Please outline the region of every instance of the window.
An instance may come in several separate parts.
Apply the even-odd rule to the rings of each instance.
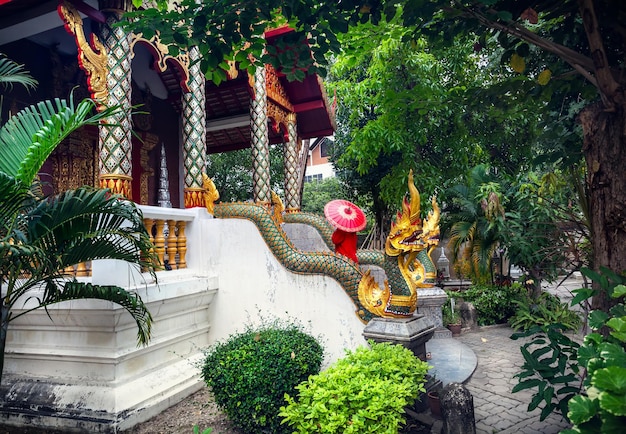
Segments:
[[[320,156],[323,157],[328,157],[327,144],[328,141],[327,140],[323,140],[320,145]]]
[[[305,176],[304,182],[317,182],[322,180],[323,179],[323,175],[321,173],[319,174],[309,175]]]

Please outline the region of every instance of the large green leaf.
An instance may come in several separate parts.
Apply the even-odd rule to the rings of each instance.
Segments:
[[[608,366],[608,367],[595,371],[592,380],[595,387],[624,395],[626,394],[626,367],[616,366]],[[626,405],[626,398],[624,401],[624,405]]]
[[[599,346],[600,353],[600,357],[604,359],[608,365],[622,366],[626,366],[626,352],[622,346],[613,343],[605,342]]]
[[[626,295],[626,286],[619,284],[621,285],[617,285],[613,290],[613,298],[618,298]]]
[[[589,325],[592,329],[597,330],[603,327],[606,321],[609,317],[607,313],[599,310],[593,310],[589,315]]]
[[[103,258],[117,259],[139,264],[143,268],[152,268],[151,264],[155,263],[155,256],[149,252],[153,249],[147,232],[143,224],[142,215],[134,203],[115,196],[110,196],[109,190],[96,190],[89,188],[80,188],[62,194],[41,202],[34,212],[27,228],[31,244],[47,251],[50,262],[49,274],[53,274],[57,270],[82,262]]]
[[[25,70],[24,66],[17,63],[12,60],[7,58],[4,54],[0,53],[0,84],[2,84],[6,87],[11,88],[13,84],[20,84],[28,89],[32,89],[36,87],[37,81]]]
[[[579,425],[590,420],[594,417],[598,410],[597,403],[585,396],[579,395],[574,397],[569,401],[568,408],[569,408],[568,417],[575,425]]]
[[[613,415],[618,416],[626,416],[626,394],[622,393],[618,393],[602,392],[599,396],[599,401],[600,407],[608,412]]]
[[[96,106],[94,101],[87,99],[75,105],[71,96],[69,102],[58,99],[40,102],[24,109],[13,116],[0,128],[0,170],[15,177],[27,185],[31,184],[43,164],[59,143],[75,130],[85,125],[94,125],[107,118],[119,110],[117,106],[108,108],[98,113],[93,114]]]
[[[615,317],[607,321],[607,326],[613,330],[609,333],[613,336],[623,342],[626,342],[626,317]]]
[[[616,416],[610,413],[604,412],[601,416],[602,422],[602,426],[601,430],[602,434],[623,434],[626,426],[626,417],[622,416]],[[626,401],[624,399],[622,403]]]

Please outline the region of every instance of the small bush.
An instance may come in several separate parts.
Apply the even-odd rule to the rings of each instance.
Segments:
[[[284,404],[284,393],[294,393],[296,385],[304,381],[310,376],[319,372],[323,356],[323,349],[316,339],[305,333],[297,325],[275,322],[256,329],[249,328],[243,333],[231,336],[226,342],[217,344],[208,351],[202,370],[202,378],[212,390],[217,404],[227,415],[232,423],[248,434],[267,433],[281,433],[285,429],[281,424],[281,418],[278,414],[280,406]]]
[[[543,292],[536,300],[527,299],[520,301],[514,301],[518,308],[516,314],[509,319],[510,326],[517,330],[521,330],[525,331],[530,329],[534,326],[542,326],[552,324],[559,324],[563,325],[565,329],[577,331],[582,322],[581,317],[574,311],[570,310],[567,303],[561,303],[559,298],[547,292]]]
[[[509,318],[515,314],[517,307],[513,301],[522,300],[526,297],[526,292],[519,283],[514,283],[510,286],[480,285],[473,285],[462,293],[462,298],[466,301],[472,302],[476,308],[479,326],[506,323]]]
[[[461,318],[459,308],[459,300],[459,292],[446,291],[447,297],[448,297],[446,301],[442,307],[442,317],[444,326],[452,324],[461,324]]]
[[[415,357],[411,351],[399,345],[384,343],[379,344],[370,342],[371,348],[360,347],[353,352],[348,351],[346,356],[318,375],[311,376],[308,381],[297,386],[298,394],[297,401],[288,394],[286,398],[288,405],[282,408],[280,414],[292,428],[291,432],[304,434],[321,433],[363,434],[368,433],[385,434],[395,434],[399,432],[400,425],[405,423],[404,414],[405,406],[414,402],[420,391],[424,392],[424,378],[429,366]]]

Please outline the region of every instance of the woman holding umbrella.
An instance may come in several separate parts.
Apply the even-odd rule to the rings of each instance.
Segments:
[[[332,226],[336,228],[332,236],[332,240],[335,246],[336,253],[343,255],[358,263],[357,253],[357,232],[366,227],[366,217],[362,210],[354,204],[346,200],[333,200],[326,204],[324,208],[324,214]]]

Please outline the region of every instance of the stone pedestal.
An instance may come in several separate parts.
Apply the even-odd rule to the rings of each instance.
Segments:
[[[410,350],[422,361],[426,361],[426,352],[425,345],[428,340],[430,340],[435,332],[435,327],[430,320],[426,316],[418,314],[411,317],[403,318],[373,318],[366,326],[363,331],[363,336],[376,342],[389,342],[402,345]]]
[[[445,291],[438,287],[434,287],[430,288],[418,288],[418,314],[424,315],[436,327],[435,331],[434,338],[447,338],[452,336],[450,331],[443,326],[442,309],[443,304],[446,302],[447,298]]]

